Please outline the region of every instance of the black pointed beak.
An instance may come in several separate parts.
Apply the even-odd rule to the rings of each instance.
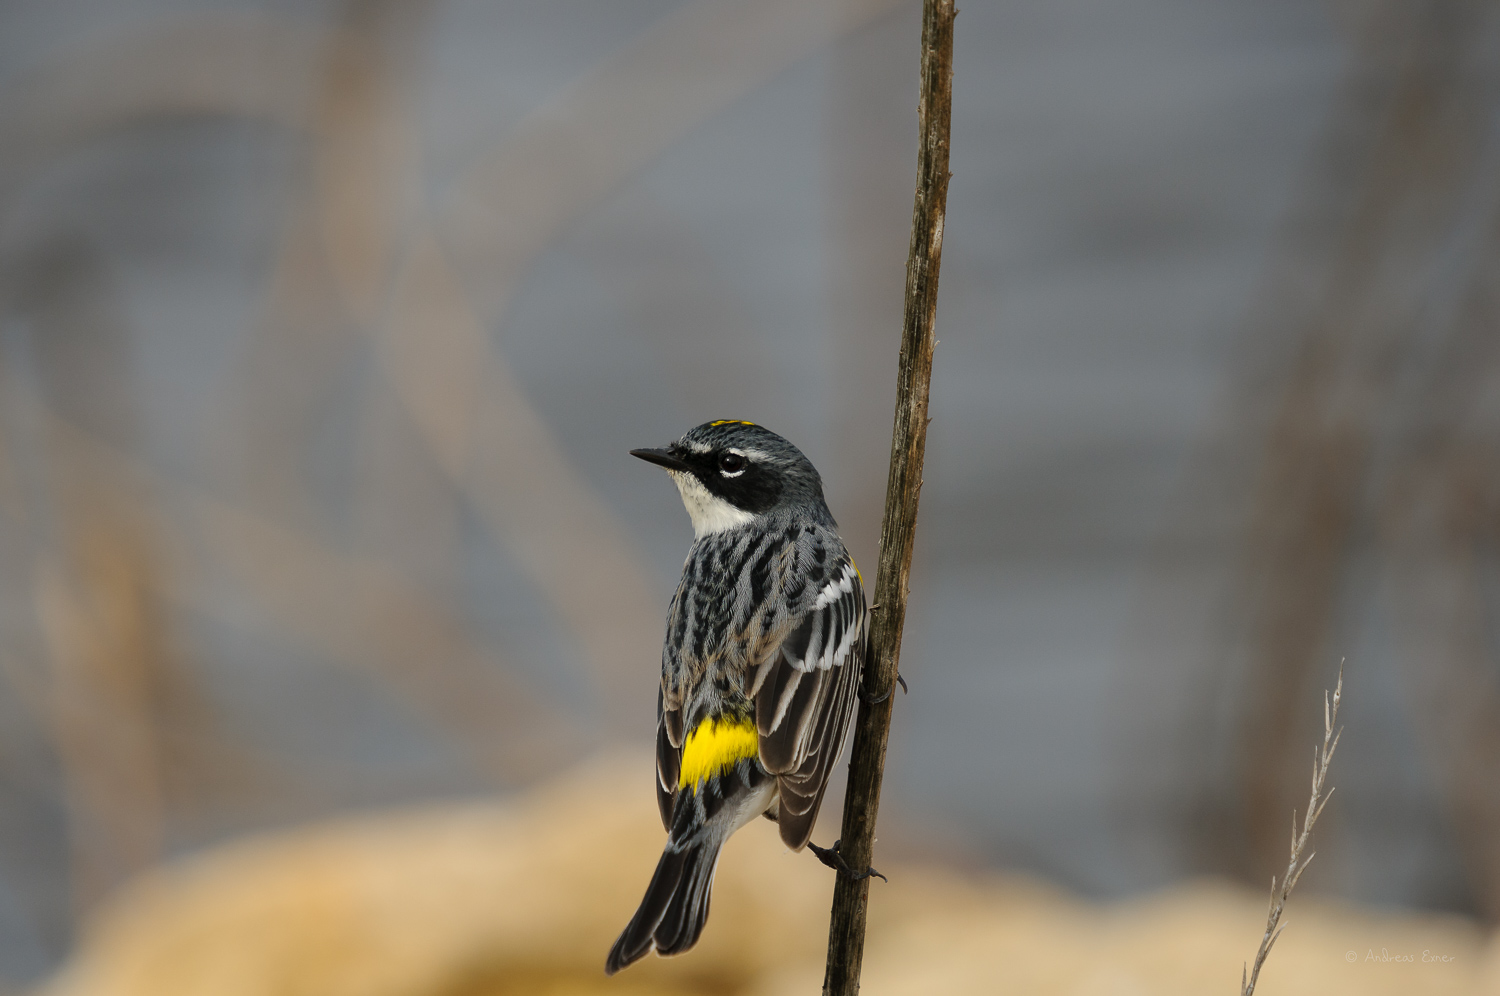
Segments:
[[[666,449],[643,448],[630,450],[630,454],[646,461],[663,467],[669,470],[688,471],[688,466]]]

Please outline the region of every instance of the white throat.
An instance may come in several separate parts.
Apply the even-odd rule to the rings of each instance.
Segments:
[[[693,525],[695,537],[699,539],[749,523],[756,518],[753,514],[737,508],[721,498],[710,493],[693,474],[681,471],[669,470],[669,474],[676,484]]]

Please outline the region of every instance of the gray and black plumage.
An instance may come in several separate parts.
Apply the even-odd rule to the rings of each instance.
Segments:
[[[731,834],[762,813],[778,823],[781,840],[795,852],[806,845],[853,713],[866,647],[866,606],[862,582],[826,505],[818,472],[798,449],[779,435],[746,421],[717,421],[700,425],[663,449],[632,450],[632,454],[667,468],[692,519],[695,537],[669,610],[658,700],[657,799],[668,841],[641,905],[610,952],[605,969],[610,975],[651,952],[679,954],[696,943],[705,925],[719,849]]]

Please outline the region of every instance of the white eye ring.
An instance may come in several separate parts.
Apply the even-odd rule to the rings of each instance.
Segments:
[[[721,460],[721,465],[719,469],[720,474],[727,478],[735,478],[742,475],[748,466],[749,461],[744,454],[736,450],[729,450]],[[736,457],[740,461],[740,465],[738,469],[731,471],[723,468],[722,463],[730,456]]]

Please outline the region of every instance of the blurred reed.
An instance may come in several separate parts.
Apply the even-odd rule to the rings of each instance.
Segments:
[[[1143,636],[1177,630],[1175,660],[1218,664],[1181,673],[1177,743],[1209,743],[1210,750],[1186,752],[1182,779],[1197,786],[1179,819],[1186,852],[1200,869],[1231,869],[1248,882],[1277,857],[1285,834],[1279,815],[1295,804],[1300,776],[1298,704],[1310,679],[1351,632],[1351,608],[1367,597],[1391,599],[1411,696],[1428,704],[1419,722],[1429,764],[1444,771],[1446,821],[1460,837],[1475,910],[1498,916],[1494,849],[1477,842],[1500,831],[1494,784],[1473,773],[1497,763],[1495,650],[1484,629],[1496,610],[1485,579],[1498,555],[1485,511],[1494,509],[1493,407],[1496,362],[1491,299],[1500,208],[1494,114],[1500,103],[1499,20],[1490,6],[1461,0],[1393,0],[1343,11],[1352,47],[1340,85],[1250,308],[1232,361],[1238,385],[1212,439],[1201,451],[1158,550],[1155,587],[1141,609],[1142,654],[1163,658],[1164,645]],[[1183,567],[1185,546],[1215,532],[1227,538],[1229,556],[1211,582]],[[1206,630],[1195,639],[1182,608],[1202,600]]]
[[[1380,435],[1405,364],[1397,358],[1418,347],[1431,311],[1431,270],[1444,259],[1485,148],[1497,79],[1482,46],[1496,28],[1484,5],[1462,2],[1379,4],[1361,18],[1348,98],[1359,108],[1337,121],[1361,120],[1362,147],[1344,166],[1345,206],[1333,219],[1326,255],[1312,274],[1298,274],[1308,288],[1291,364],[1274,392],[1238,582],[1247,656],[1235,777],[1241,796],[1238,810],[1250,834],[1248,855],[1263,860],[1280,848],[1280,820],[1269,817],[1288,808],[1293,716],[1309,672],[1328,655],[1329,637],[1368,506],[1367,489],[1387,476]],[[1332,198],[1319,198],[1318,210],[1327,211]],[[1284,306],[1302,296],[1281,294]]]

